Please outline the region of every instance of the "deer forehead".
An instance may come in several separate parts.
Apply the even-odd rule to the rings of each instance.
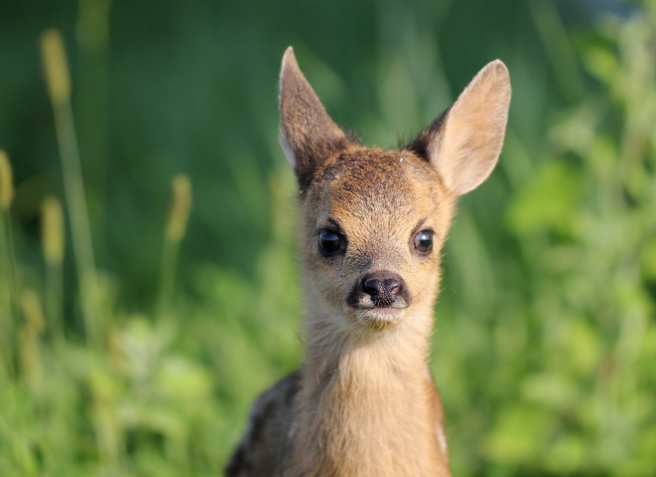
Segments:
[[[407,242],[408,235],[422,219],[431,222],[439,208],[440,196],[439,183],[434,172],[424,161],[405,151],[383,151],[365,148],[340,155],[328,163],[315,186],[316,227],[324,226],[329,218],[338,222],[351,242],[369,242],[374,238],[381,240],[399,239]]]

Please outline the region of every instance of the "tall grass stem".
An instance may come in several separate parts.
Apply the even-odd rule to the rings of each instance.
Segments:
[[[6,151],[0,150],[0,259],[2,264],[0,282],[3,283],[4,292],[0,302],[0,355],[3,355],[4,366],[7,377],[12,378],[15,372],[15,340],[16,326],[18,319],[17,306],[17,281],[13,234],[10,209],[14,194],[12,169]]]
[[[56,341],[63,337],[64,324],[62,320],[63,292],[63,272],[62,265],[64,254],[65,235],[63,210],[59,200],[52,196],[45,198],[42,205],[42,225],[41,229],[42,239],[42,249],[46,265],[45,298],[46,317],[51,334]]]
[[[104,231],[107,225],[105,212],[107,203],[108,175],[108,164],[109,82],[109,47],[111,0],[78,0],[78,10],[76,26],[77,59],[76,72],[76,91],[74,101],[74,113],[78,121],[78,138],[84,166],[87,189],[91,188],[100,205],[98,209],[103,212],[93,217],[94,229]]]
[[[157,306],[157,315],[162,315],[171,304],[170,299],[173,292],[175,275],[180,244],[186,232],[192,199],[192,191],[191,182],[188,176],[180,174],[173,178],[171,188],[171,199],[168,219],[166,224],[160,276],[160,291]]]
[[[21,295],[20,299],[21,307],[24,319],[21,326],[19,335],[21,374],[30,386],[35,387],[40,383],[42,375],[42,364],[40,348],[40,338],[43,334],[45,330],[45,324],[42,307],[38,296],[32,289],[26,289]]]
[[[73,246],[80,290],[84,323],[90,346],[102,346],[102,319],[99,298],[99,285],[95,263],[92,239],[76,134],[70,98],[70,78],[62,36],[57,30],[51,29],[44,32],[41,39],[42,58],[50,97],[53,107],[56,131],[59,146],[67,206],[70,219]]]

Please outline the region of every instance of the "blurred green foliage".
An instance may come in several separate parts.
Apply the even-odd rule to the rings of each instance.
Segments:
[[[295,255],[294,180],[277,147],[276,73],[284,47],[293,44],[303,70],[338,123],[361,131],[365,144],[393,145],[397,133],[410,137],[441,112],[484,63],[499,56],[509,67],[514,91],[506,144],[498,168],[484,185],[464,198],[447,244],[431,365],[445,403],[454,476],[582,475],[653,476],[656,472],[656,140],[656,5],[653,1],[600,5],[542,0],[443,2],[334,2],[329,6],[304,2],[207,2],[81,0],[57,2],[3,2],[0,6],[0,143],[13,165],[15,192],[11,209],[2,208],[0,242],[0,469],[2,476],[55,475],[217,475],[241,432],[254,396],[303,360],[298,331],[302,308]],[[42,201],[51,194],[64,201],[65,193],[52,110],[40,69],[39,36],[53,25],[62,31],[71,65],[74,115],[96,262],[94,286],[78,286],[75,245],[67,231],[64,262],[40,252]],[[193,183],[193,207],[185,240],[165,234],[169,181],[184,172]],[[89,299],[99,311],[89,317]],[[70,203],[63,213],[71,221]]]

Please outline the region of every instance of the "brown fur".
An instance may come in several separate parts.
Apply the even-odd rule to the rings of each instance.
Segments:
[[[233,458],[228,476],[282,475],[286,477],[449,476],[442,408],[438,392],[427,370],[435,302],[440,278],[440,254],[455,208],[457,196],[477,186],[488,176],[497,160],[504,135],[510,91],[507,71],[501,62],[492,62],[476,77],[450,109],[404,149],[385,151],[363,147],[349,140],[331,120],[297,66],[291,48],[285,54],[281,76],[281,143],[299,181],[302,223],[300,229],[306,302],[306,361],[294,379],[262,396],[254,408],[249,429]],[[350,300],[361,281],[374,272],[402,279],[391,301],[393,308],[366,307]],[[316,237],[326,227],[339,233],[345,244],[342,252],[328,256],[320,252]],[[434,231],[433,251],[426,254],[415,249],[414,235],[423,230]]]

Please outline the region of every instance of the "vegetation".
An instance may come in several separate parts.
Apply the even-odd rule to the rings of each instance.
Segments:
[[[363,132],[364,143],[390,144],[395,133],[417,131],[445,107],[481,66],[498,56],[508,64],[514,89],[507,140],[498,169],[483,187],[464,198],[445,251],[445,274],[438,306],[432,367],[445,404],[454,476],[582,475],[653,476],[656,469],[656,139],[656,3],[647,0],[592,12],[544,1],[466,2],[336,2],[332,11],[300,2],[234,6],[197,2],[142,2],[129,8],[106,0],[80,0],[79,4],[60,2],[39,13],[6,6],[0,16],[0,149],[0,262],[0,469],[3,476],[217,475],[241,432],[254,396],[303,361],[298,335],[302,306],[295,259],[294,180],[277,148],[276,69],[285,46],[293,43],[303,68],[336,119]],[[65,34],[45,29],[55,23]],[[172,200],[166,213],[168,183]]]

